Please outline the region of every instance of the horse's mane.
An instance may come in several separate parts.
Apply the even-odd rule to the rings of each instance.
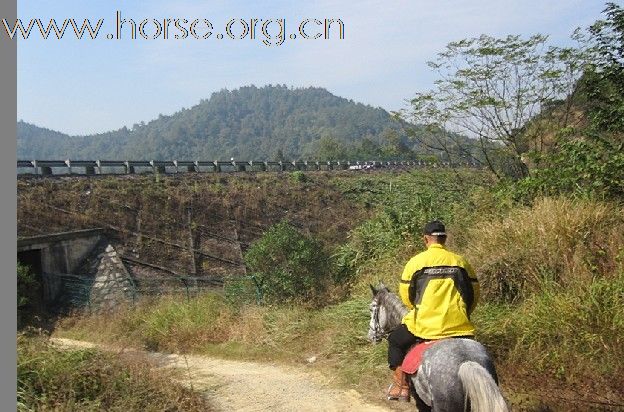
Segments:
[[[385,307],[387,314],[387,322],[389,325],[396,326],[401,323],[402,319],[409,310],[402,302],[398,295],[395,294],[384,288],[379,290],[376,296],[379,304]]]

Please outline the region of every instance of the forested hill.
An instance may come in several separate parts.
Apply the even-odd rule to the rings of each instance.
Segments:
[[[395,146],[414,148],[402,131],[401,125],[386,111],[336,96],[321,88],[293,88],[269,85],[264,87],[248,86],[232,91],[224,90],[213,93],[210,98],[189,109],[184,109],[170,116],[161,115],[148,123],[135,124],[131,129],[126,128],[89,136],[70,136],[19,121],[17,131],[17,157],[21,159],[67,159],[207,159],[273,159],[283,154],[288,159],[304,157],[310,158],[323,155],[321,146],[357,148],[372,148],[373,153],[391,143]]]

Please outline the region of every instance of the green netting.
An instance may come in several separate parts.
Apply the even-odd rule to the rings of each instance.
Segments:
[[[256,278],[253,276],[232,276],[224,279],[223,287],[226,298],[232,303],[238,306],[250,303],[261,304],[263,297],[263,293],[262,289],[258,283]]]
[[[230,302],[238,304],[260,304],[262,300],[262,291],[253,276],[236,275],[215,277],[173,276],[154,276],[138,278],[125,278],[120,282],[111,282],[103,286],[90,276],[71,274],[45,274],[49,296],[53,296],[52,306],[63,311],[78,309],[91,311],[106,307],[111,307],[120,302],[135,303],[142,297],[154,297],[168,295],[178,295],[182,298],[188,300],[197,295],[209,291],[222,291]]]

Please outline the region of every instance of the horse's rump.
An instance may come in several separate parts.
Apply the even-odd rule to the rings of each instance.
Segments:
[[[484,346],[474,339],[458,338],[440,340],[439,344],[434,345],[424,352],[422,362],[417,374],[413,377],[412,382],[417,394],[428,405],[436,404],[436,410],[445,411],[463,410],[466,399],[466,386],[459,376],[460,368],[467,363],[479,364],[485,372],[490,375],[493,382],[497,381],[494,365]]]

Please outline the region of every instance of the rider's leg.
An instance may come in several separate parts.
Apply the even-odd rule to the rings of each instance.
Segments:
[[[389,387],[387,393],[387,400],[395,400],[409,402],[410,399],[409,384],[407,375],[402,371],[401,366],[395,368],[392,380],[392,383]]]
[[[421,341],[421,339],[415,336],[407,329],[405,325],[402,324],[391,332],[388,337],[389,346],[388,351],[388,361],[390,369],[394,370],[393,381],[388,390],[387,399],[392,400],[409,401],[410,396],[409,391],[409,384],[407,376],[401,369],[401,365],[405,356],[412,345]]]
[[[422,340],[411,333],[404,324],[401,324],[390,333],[388,337],[388,362],[390,369],[395,370],[397,366],[401,365],[408,351],[413,345],[422,341]]]

